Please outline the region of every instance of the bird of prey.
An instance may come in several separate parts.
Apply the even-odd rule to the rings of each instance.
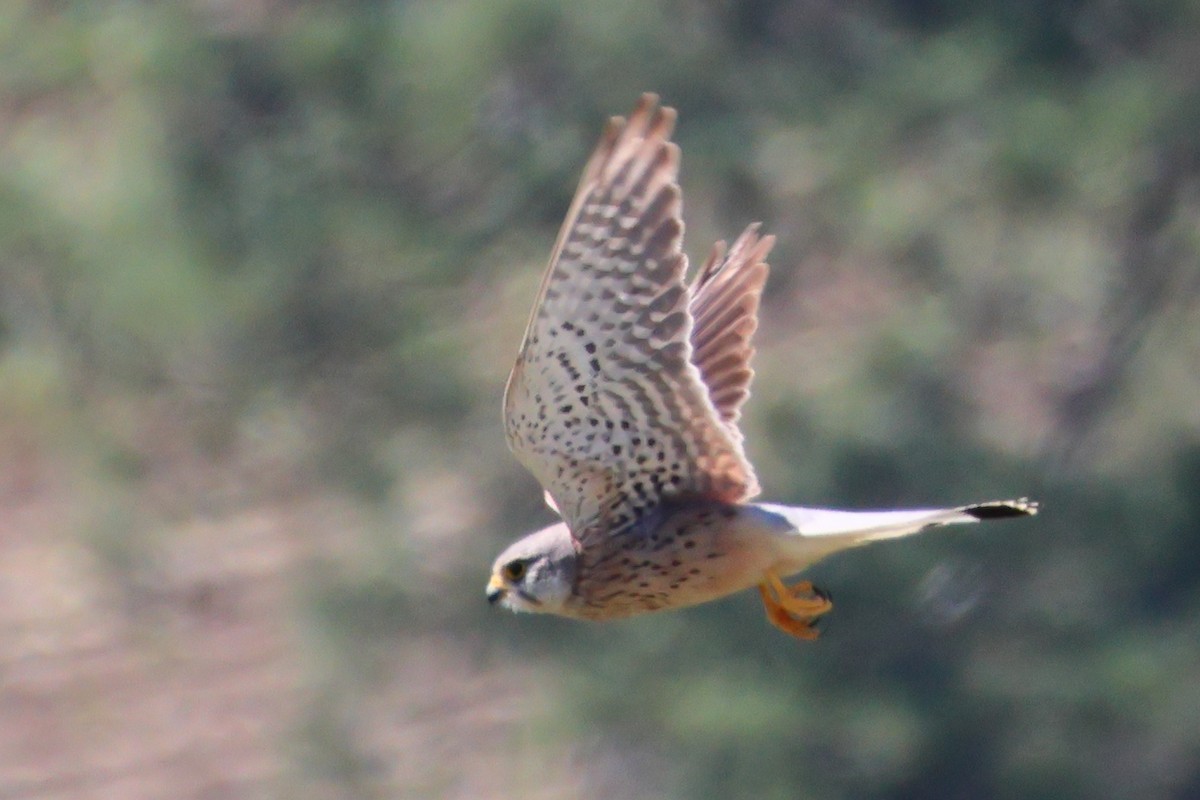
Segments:
[[[489,601],[512,609],[590,620],[607,620],[704,603],[757,585],[770,623],[801,640],[817,638],[816,620],[832,607],[827,595],[806,580],[788,586],[783,579],[840,550],[946,525],[1034,515],[1038,505],[1025,499],[916,510],[846,511],[750,502],[760,492],[755,473],[745,454],[737,421],[751,381],[752,340],[773,240],[752,223],[728,249],[718,242],[690,284],[683,252],[678,146],[670,140],[676,113],[646,93],[627,120],[613,117],[590,159],[555,244],[505,393],[504,416],[508,445],[539,481],[562,521],[516,541],[497,558],[486,590]]]

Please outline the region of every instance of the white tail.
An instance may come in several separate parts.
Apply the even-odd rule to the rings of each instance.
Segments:
[[[869,542],[902,537],[940,526],[1036,515],[1038,504],[1025,498],[1015,500],[993,501],[954,508],[889,511],[847,511],[798,507],[769,504],[756,504],[764,511],[782,516],[795,531],[788,550],[799,565],[807,565],[838,551]]]

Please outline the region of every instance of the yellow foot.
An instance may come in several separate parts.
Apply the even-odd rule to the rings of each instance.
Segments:
[[[803,581],[790,587],[786,586],[775,573],[767,573],[764,582],[759,584],[759,590],[763,600],[768,620],[781,630],[797,638],[811,640],[818,638],[819,633],[812,623],[832,608],[832,603],[824,593],[814,587],[810,581]]]

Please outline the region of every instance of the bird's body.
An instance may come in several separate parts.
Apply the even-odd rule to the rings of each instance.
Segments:
[[[660,506],[628,525],[627,529],[604,537],[603,544],[578,554],[576,590],[562,608],[566,615],[587,619],[610,619],[700,604],[749,588],[760,582],[763,574],[784,557],[787,526],[785,519],[754,506],[701,501]]]
[[[505,396],[505,425],[510,448],[546,489],[548,501],[564,520],[515,542],[496,560],[488,596],[515,609],[600,620],[699,604],[758,585],[771,622],[799,638],[815,637],[811,622],[831,607],[826,597],[806,582],[788,588],[780,580],[841,549],[947,524],[1033,514],[1037,504],[1006,500],[948,509],[872,512],[849,512],[751,503],[760,490],[737,424],[751,381],[752,340],[773,237],[760,237],[752,224],[728,250],[719,242],[691,284],[685,283],[686,259],[682,252],[677,147],[669,140],[675,113],[645,94],[628,121],[613,119],[588,165],[551,257]]]
[[[607,529],[596,546],[583,550],[574,546],[575,539],[566,524],[560,521],[517,542],[497,560],[498,566],[526,556],[528,551],[545,551],[548,543],[559,542],[563,553],[569,554],[571,591],[552,611],[562,616],[594,620],[618,619],[654,611],[676,609],[712,601],[762,584],[766,575],[790,576],[836,552],[874,541],[905,536],[931,527],[1032,513],[1032,505],[1021,501],[1004,501],[960,508],[895,511],[846,511],[755,503],[735,504],[699,500],[665,503],[619,529]]]

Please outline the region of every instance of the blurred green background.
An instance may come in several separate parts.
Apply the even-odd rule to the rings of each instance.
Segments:
[[[0,790],[4,798],[1200,798],[1200,7],[1190,2],[824,2],[459,0],[402,2],[12,0],[0,7]],[[679,109],[688,251],[694,261],[756,219],[777,236],[745,431],[769,500],[859,507],[946,504],[1028,494],[1044,501],[1037,520],[947,532],[841,555],[810,573],[838,602],[819,643],[797,643],[768,626],[754,593],[690,610],[602,626],[496,613],[482,598],[492,556],[515,536],[551,521],[536,484],[505,451],[500,396],[545,260],[583,164],[607,116],[627,112],[647,89]]]

